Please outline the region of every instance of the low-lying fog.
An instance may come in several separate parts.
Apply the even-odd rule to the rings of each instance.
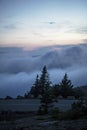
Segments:
[[[46,65],[49,73],[50,74],[50,78],[53,84],[58,83],[60,82],[66,72],[68,73],[68,75],[75,87],[81,85],[87,85],[87,45],[85,44],[79,44],[77,45],[67,45],[59,46],[59,45],[43,47],[32,50],[33,51],[25,50],[24,48],[12,47],[0,47],[0,97],[4,97],[7,95],[14,97],[18,95],[22,95],[29,90],[32,85],[34,82],[37,74],[40,74],[42,69],[44,65]]]

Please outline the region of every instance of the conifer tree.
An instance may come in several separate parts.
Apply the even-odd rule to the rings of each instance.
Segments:
[[[42,72],[40,79],[40,85],[39,83],[40,87],[40,92],[42,93],[40,93],[42,97],[41,98],[41,105],[39,111],[40,112],[42,108],[43,114],[49,113],[48,112],[49,104],[53,103],[52,102],[52,98],[51,87],[51,83],[49,78],[49,74],[48,74],[46,66],[44,66]]]
[[[55,99],[57,99],[60,94],[60,88],[59,90],[60,86],[59,84],[55,84],[52,89],[53,93]]]
[[[72,90],[73,84],[72,86],[71,80],[68,79],[67,73],[66,72],[60,84],[60,91],[61,95],[65,98],[67,98],[67,96],[71,96],[73,93],[73,88]]]
[[[45,90],[45,89],[49,88],[51,83],[49,79],[49,74],[48,74],[46,66],[44,66],[42,70],[42,71],[39,84],[40,88],[40,93],[43,94]]]
[[[30,91],[31,95],[32,93],[35,98],[39,96],[40,92],[39,83],[39,76],[37,74],[35,82],[32,87]]]

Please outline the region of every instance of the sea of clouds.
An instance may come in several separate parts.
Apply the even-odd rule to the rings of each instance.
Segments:
[[[58,83],[60,82],[63,77],[65,73],[68,73],[68,77],[71,79],[74,86],[87,85],[87,44],[79,44],[75,45],[59,45],[51,46],[41,47],[31,50],[27,50],[23,48],[19,47],[0,47],[0,97],[4,97],[7,95],[11,95],[9,96],[15,97],[18,95],[24,95],[25,92],[29,91],[29,90],[34,82],[37,74],[41,75],[41,71],[44,65],[46,65],[49,73],[50,74],[50,78],[53,84]]]

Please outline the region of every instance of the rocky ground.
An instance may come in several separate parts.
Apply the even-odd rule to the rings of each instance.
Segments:
[[[23,104],[18,106],[22,106],[20,107],[18,108],[21,108],[23,105],[24,107],[21,109],[25,110],[25,106],[26,102],[28,102],[30,107],[28,108],[35,108],[30,111],[18,111],[17,112],[15,108],[15,111],[11,111],[14,109],[9,110],[5,109],[6,110],[5,112],[3,108],[6,108],[9,104],[9,106],[13,105],[11,106],[17,106],[17,104],[19,104],[19,101],[15,101],[17,103],[14,105],[14,101],[12,101],[4,103],[6,105],[3,105],[3,101],[1,101],[1,105],[0,108],[1,106],[0,117],[0,130],[87,130],[87,117],[83,118],[85,119],[80,118],[82,119],[72,120],[53,120],[52,116],[49,114],[50,115],[38,116],[36,113],[36,111],[33,111],[36,107],[34,106],[37,105],[37,104],[30,102],[26,100],[25,102],[24,100],[20,102],[23,102],[21,103]],[[63,108],[65,108],[66,105],[66,108],[69,108],[69,104],[71,104],[71,101],[68,101],[68,103],[64,100],[63,99],[61,104],[61,102],[58,102],[60,107]],[[9,108],[11,107],[7,107],[8,108]],[[17,111],[18,110],[20,109],[17,109]]]
[[[11,121],[0,121],[0,130],[87,130],[87,119],[70,120],[55,121],[51,120],[49,116],[29,116],[31,117],[27,117],[19,119],[18,119]]]

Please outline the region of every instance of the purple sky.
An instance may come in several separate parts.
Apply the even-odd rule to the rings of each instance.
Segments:
[[[87,0],[0,0],[0,45],[3,46],[27,46],[30,48],[39,46],[43,46],[59,44],[67,44],[84,43],[87,38]]]
[[[87,84],[87,27],[87,0],[0,0],[0,97],[4,97],[7,95],[15,96],[19,94],[24,94],[28,90],[29,90],[33,83],[38,72],[39,75],[44,65],[46,65],[48,69],[53,83],[59,83],[66,71],[75,86],[83,85]]]

